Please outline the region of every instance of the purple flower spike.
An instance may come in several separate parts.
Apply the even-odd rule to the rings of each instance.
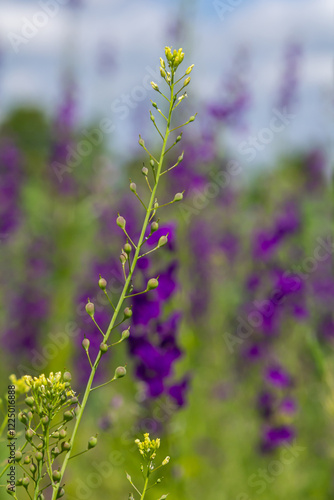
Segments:
[[[265,375],[265,380],[274,386],[281,389],[291,386],[291,378],[287,371],[286,371],[282,368],[278,366],[274,367],[272,367],[268,369]]]

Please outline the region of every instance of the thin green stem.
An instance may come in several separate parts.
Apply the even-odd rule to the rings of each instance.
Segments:
[[[174,96],[174,83],[172,74],[170,106],[164,139],[156,173],[156,178],[147,209],[141,232],[137,246],[133,245],[136,249],[132,264],[127,278],[113,315],[104,338],[105,344],[114,328],[115,323],[123,305],[124,300],[134,272],[136,267],[141,245],[144,240],[151,213],[151,210],[154,205],[165,153],[166,148],[169,136]],[[58,487],[53,490],[52,500],[56,500],[59,489],[70,458],[71,458],[73,447],[87,402],[91,391],[93,381],[102,355],[101,351],[99,351],[91,371],[83,397],[80,409],[77,416],[72,435],[72,445],[70,449],[66,454],[60,472],[61,475]]]
[[[107,385],[117,379],[113,378],[107,382],[104,383],[98,386],[91,388],[90,391],[93,391],[106,385]]]
[[[148,486],[149,476],[147,475],[144,485],[144,487],[140,500],[143,500],[145,496],[146,492],[148,488]]]

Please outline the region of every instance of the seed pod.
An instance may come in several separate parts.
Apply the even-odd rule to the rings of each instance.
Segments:
[[[182,137],[182,133],[177,137],[175,142],[177,143],[177,142],[181,141]]]
[[[58,439],[59,437],[59,431],[54,431],[56,432],[53,432],[51,436],[54,438]]]
[[[63,415],[63,417],[65,421],[69,421],[73,419],[74,417],[71,411],[65,411]]]
[[[126,368],[121,366],[120,366],[116,368],[114,376],[115,379],[121,378],[125,376],[126,374]]]
[[[150,118],[153,123],[155,123],[155,118],[153,114],[152,114],[150,110]]]
[[[136,187],[137,187],[135,183],[133,182],[131,182],[130,185],[130,190],[134,193],[136,193]]]
[[[17,462],[21,460],[22,458],[22,452],[18,450],[18,451],[15,452],[15,461],[17,461]]]
[[[31,458],[28,454],[24,459],[24,464],[29,464],[31,462]]]
[[[157,279],[153,278],[149,280],[147,284],[147,290],[152,290],[157,288],[159,284]]]
[[[57,482],[61,479],[61,474],[59,470],[54,470],[52,474],[53,479],[56,483]]]
[[[138,141],[141,146],[144,147],[145,147],[145,143],[143,139],[142,139],[140,135],[139,136],[139,141]]]
[[[126,225],[126,221],[125,220],[122,216],[118,216],[118,219],[117,217],[116,221],[117,224],[120,228],[125,229]]]
[[[167,236],[161,236],[158,242],[158,247],[161,247],[167,244],[168,240]]]
[[[44,446],[43,442],[41,443],[40,443],[35,447],[39,450],[42,450]]]
[[[60,451],[58,447],[56,447],[51,450],[51,454],[55,457],[57,457],[60,453]]]
[[[35,453],[35,457],[37,461],[42,461],[43,459],[43,454],[39,451]]]
[[[30,481],[29,477],[24,477],[22,480],[22,487],[23,485],[26,489],[29,485]]]
[[[82,342],[82,347],[87,351],[88,351],[90,344],[90,343],[89,339],[85,338]]]
[[[34,401],[33,397],[27,397],[25,400],[26,405],[30,407],[32,407],[34,405]]]
[[[74,397],[69,400],[70,404],[77,404],[78,402],[78,398],[76,397]]]
[[[97,445],[97,438],[95,437],[91,437],[88,441],[88,449],[92,449],[93,448]]]
[[[189,121],[189,123],[194,121],[196,117],[197,116],[191,116],[188,121]]]
[[[174,200],[172,201],[176,202],[181,201],[183,198],[183,194],[181,193],[176,193],[174,197]]]
[[[46,414],[41,420],[41,421],[44,425],[48,424],[49,420],[49,418]]]
[[[29,467],[29,470],[34,474],[36,472],[37,468],[35,464],[33,463],[31,463]]]
[[[158,222],[154,221],[153,221],[151,225],[151,233],[152,233],[158,230],[159,229],[159,225]]]
[[[16,434],[16,431],[14,430],[9,430],[7,433],[7,439],[11,440],[11,439],[15,438]]]
[[[69,451],[71,447],[70,443],[66,441],[65,441],[61,443],[62,450],[65,451]]]
[[[93,319],[95,310],[94,304],[89,301],[88,301],[87,305],[86,303],[85,309],[88,315],[90,315]]]
[[[26,430],[25,435],[27,441],[29,441],[33,438],[34,434],[33,430],[30,428]]]
[[[63,497],[65,493],[65,491],[62,487],[58,492],[57,497],[57,499]]]
[[[28,419],[25,413],[21,412],[19,412],[18,417],[18,419],[21,423],[26,424],[28,423]]]
[[[131,318],[133,314],[131,308],[128,307],[124,309],[124,317],[127,318]]]
[[[155,164],[153,159],[150,159],[150,165],[153,169],[155,165]]]
[[[100,346],[100,352],[103,354],[107,352],[108,350],[108,345],[104,343],[101,343]]]
[[[100,277],[98,284],[101,289],[104,290],[106,289],[107,285],[107,281],[103,278]]]
[[[132,250],[132,248],[130,244],[128,243],[127,242],[124,246],[124,251],[126,254],[130,254]]]
[[[63,380],[66,382],[70,382],[72,378],[71,373],[67,371],[65,372],[64,372],[63,376]]]
[[[148,175],[148,171],[147,167],[143,167],[142,170],[143,175],[146,176]]]
[[[130,333],[129,329],[125,329],[127,330],[122,331],[121,338],[122,341],[127,339],[130,335]]]
[[[65,438],[67,434],[67,431],[65,429],[61,429],[59,432],[59,435],[61,439]]]
[[[128,256],[123,250],[120,255],[120,260],[123,266],[125,264],[128,258]]]

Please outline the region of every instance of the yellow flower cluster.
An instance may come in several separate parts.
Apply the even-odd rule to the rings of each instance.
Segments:
[[[63,377],[61,372],[57,372],[55,373],[51,372],[47,378],[43,373],[38,377],[32,377],[26,374],[22,379],[26,385],[34,391],[36,391],[43,395],[48,396],[52,396],[59,395],[66,391],[66,397],[72,397],[76,394],[70,389],[68,389],[70,383]]]
[[[15,386],[15,390],[17,395],[23,394],[29,391],[30,390],[30,386],[27,385],[23,377],[19,379],[18,380],[15,374],[13,374],[9,376],[9,377],[11,384]]]
[[[138,439],[135,440],[135,442],[138,446],[139,451],[144,458],[148,460],[153,460],[156,456],[156,452],[157,450],[160,446],[160,440],[159,438],[151,440],[149,436],[149,433],[145,433],[144,435],[144,439],[145,440],[141,441]]]
[[[181,47],[178,51],[174,49],[173,53],[171,47],[166,46],[165,49],[165,53],[168,63],[169,67],[173,70],[176,70],[177,68],[182,62],[184,58],[184,52],[183,54],[182,49]]]

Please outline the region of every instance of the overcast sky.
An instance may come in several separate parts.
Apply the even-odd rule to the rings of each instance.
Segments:
[[[78,125],[83,128],[89,119],[105,116],[118,123],[113,136],[113,143],[123,145],[136,129],[135,124],[142,109],[148,108],[151,92],[145,88],[150,73],[155,71],[164,46],[175,42],[175,32],[180,1],[142,0],[81,0],[82,7],[70,7],[69,2],[78,4],[80,0],[1,0],[0,9],[0,121],[11,108],[23,104],[37,105],[53,113],[61,100],[65,68],[70,67],[75,77],[77,87],[76,96],[78,103]],[[224,73],[232,71],[235,54],[240,47],[248,47],[249,62],[244,74],[253,95],[253,106],[247,118],[248,128],[229,133],[230,148],[267,125],[282,81],[284,49],[289,41],[297,41],[303,46],[303,56],[300,67],[297,116],[289,130],[289,141],[296,147],[318,142],[328,148],[333,120],[333,20],[334,3],[330,0],[199,0],[183,2],[188,22],[181,30],[181,46],[190,47],[187,62],[197,65],[193,75],[193,91],[201,101],[213,100]],[[143,102],[131,103],[125,116],[120,120],[121,113],[115,101],[125,94],[139,95],[142,88]]]

